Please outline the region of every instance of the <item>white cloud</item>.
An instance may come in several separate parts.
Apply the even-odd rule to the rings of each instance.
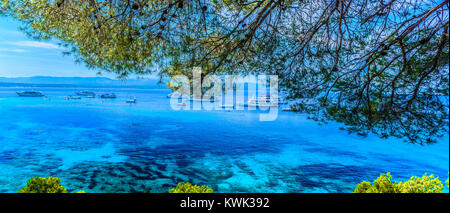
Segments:
[[[49,49],[63,49],[63,48],[55,44],[43,42],[33,41],[20,41],[16,42],[9,42],[9,44],[17,46],[26,47],[42,48]]]
[[[0,52],[7,52],[22,53],[27,52],[27,51],[23,49],[13,48],[0,48]]]

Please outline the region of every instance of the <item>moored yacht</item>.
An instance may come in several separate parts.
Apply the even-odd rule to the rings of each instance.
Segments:
[[[248,100],[248,102],[243,104],[239,104],[242,106],[251,107],[278,107],[279,105],[278,99],[276,99],[270,95],[262,95],[257,98],[253,97],[252,98]]]
[[[100,95],[100,98],[107,99],[114,99],[118,97],[113,93],[110,94],[104,94]]]
[[[82,96],[95,97],[96,94],[94,92],[90,91],[80,91],[75,93],[77,94],[75,95]]]
[[[19,96],[24,97],[41,97],[45,96],[42,92],[34,91],[23,91],[19,92],[16,92]]]
[[[135,98],[131,98],[127,100],[126,103],[137,103],[137,99]]]
[[[234,105],[229,105],[225,104],[221,106],[223,107],[222,108],[230,110],[228,109],[234,109]]]
[[[82,98],[79,96],[72,96],[70,95],[65,98],[69,100],[71,99],[73,99],[78,100]]]

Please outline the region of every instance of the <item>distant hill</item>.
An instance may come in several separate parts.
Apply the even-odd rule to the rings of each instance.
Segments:
[[[0,86],[5,87],[78,87],[101,88],[105,88],[109,87],[116,88],[134,88],[157,89],[166,89],[165,84],[159,83],[159,80],[153,79],[137,79],[117,80],[104,77],[58,77],[38,76],[33,77],[26,77],[10,78],[0,77]]]

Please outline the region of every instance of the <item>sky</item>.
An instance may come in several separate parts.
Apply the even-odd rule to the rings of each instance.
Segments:
[[[97,72],[100,70],[91,70],[87,68],[82,64],[76,64],[74,58],[71,56],[63,56],[64,49],[56,44],[58,42],[38,41],[33,40],[19,30],[20,23],[10,18],[2,17],[0,15],[0,77],[21,77],[44,76],[69,77],[98,77]],[[105,77],[114,78],[115,75],[103,72],[102,76]]]

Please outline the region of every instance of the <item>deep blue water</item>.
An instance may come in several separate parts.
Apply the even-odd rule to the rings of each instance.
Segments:
[[[64,97],[80,89],[45,88],[36,90],[42,91],[52,99],[16,97],[15,91],[24,90],[19,88],[0,88],[0,192],[16,192],[26,184],[26,180],[34,176],[56,176],[62,178],[62,184],[70,191],[84,190],[88,192],[166,192],[178,182],[189,181],[196,184],[209,185],[217,192],[352,192],[356,184],[362,181],[375,179],[380,173],[391,172],[395,180],[405,180],[414,175],[433,174],[440,177],[443,182],[447,179],[449,167],[449,136],[442,137],[438,144],[421,146],[406,143],[399,139],[384,140],[371,135],[364,138],[339,130],[340,124],[319,125],[313,121],[306,119],[307,116],[290,112],[280,112],[275,122],[259,122],[259,112],[251,111],[175,111],[170,108],[167,90],[98,89],[94,92],[115,92],[119,97],[115,100],[87,99],[66,101]],[[124,103],[129,96],[136,96],[139,104],[133,105]]]

